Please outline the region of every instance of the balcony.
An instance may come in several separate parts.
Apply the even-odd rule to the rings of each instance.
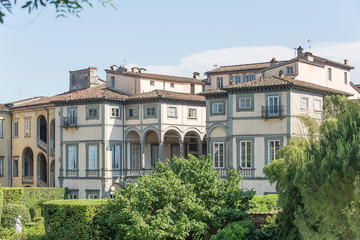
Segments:
[[[78,177],[78,174],[79,170],[66,170],[66,176],[69,177]]]
[[[238,172],[241,174],[239,175],[245,179],[248,178],[250,178],[254,177],[254,170],[256,169],[238,169]],[[228,177],[228,171],[231,169],[217,169],[218,172],[220,177],[224,178]]]
[[[128,178],[137,178],[141,176],[142,175],[148,175],[148,174],[150,175],[156,170],[152,169],[129,169],[125,170],[125,177]]]
[[[22,179],[22,183],[25,184],[33,184],[34,183],[33,176],[23,176]]]
[[[86,170],[86,176],[89,177],[99,177],[100,173],[100,170]]]
[[[284,105],[275,105],[273,106],[262,106],[262,118],[268,119],[273,118],[280,118],[280,119],[284,118]]]
[[[78,127],[77,122],[77,118],[75,117],[63,117],[63,127],[67,128],[72,127]]]

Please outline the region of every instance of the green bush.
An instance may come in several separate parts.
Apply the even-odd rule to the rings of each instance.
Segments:
[[[22,239],[31,240],[45,240],[45,236],[44,223],[43,221],[40,221],[36,223],[31,223],[31,225],[25,224],[27,225],[23,225],[23,228],[21,234],[19,234],[15,233],[15,231],[14,227],[8,228],[4,228],[0,229],[0,239],[9,240],[24,240]]]
[[[257,232],[257,236],[259,240],[279,240],[283,239],[280,236],[279,231],[279,227],[277,223],[276,222],[277,215],[275,214],[272,216],[268,216],[266,219],[266,223],[261,226],[261,228],[256,230]]]
[[[21,204],[26,206],[30,210],[31,219],[42,216],[42,206],[44,202],[52,200],[64,199],[66,192],[66,188],[2,188],[4,197],[4,201],[3,205],[14,204]]]
[[[254,226],[252,222],[247,220],[242,220],[244,221],[240,221],[232,223],[227,226],[223,229],[218,231],[216,235],[211,237],[211,240],[255,240],[257,239],[256,232]]]
[[[2,213],[3,203],[3,190],[4,189],[0,188],[0,222],[1,220]]]
[[[1,222],[3,227],[14,227],[15,223],[15,219],[19,214],[21,217],[21,221],[23,225],[28,223],[31,222],[31,219],[29,211],[27,207],[23,205],[19,204],[8,204],[10,205],[5,205],[3,208],[3,210]]]
[[[276,194],[270,194],[266,195],[258,195],[254,196],[250,202],[252,206],[253,207],[249,209],[249,212],[269,212],[278,211],[277,200],[278,202],[278,195]]]
[[[76,199],[74,200],[57,200],[46,202],[44,205],[44,210],[45,232],[47,239],[101,239],[101,232],[106,231],[106,229],[101,229],[101,222],[105,222],[98,218],[105,216],[101,214],[102,208],[108,200],[104,199],[103,200],[97,199],[98,200],[82,199]]]

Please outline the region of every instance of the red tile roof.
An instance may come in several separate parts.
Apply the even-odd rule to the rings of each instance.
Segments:
[[[124,72],[124,73],[111,70],[107,69],[106,72],[109,73],[127,76],[132,77],[139,77],[144,78],[161,80],[179,82],[193,83],[200,84],[204,84],[203,81],[205,79],[201,79],[182,77],[158,74],[144,73]]]
[[[4,105],[5,104],[0,104],[0,111],[7,111],[10,109]]]
[[[206,72],[206,74],[211,73],[231,72],[235,71],[254,70],[261,70],[270,67],[271,63],[272,62],[262,62],[260,63],[243,64],[237,65],[221,66],[212,70]],[[286,61],[278,61],[278,63],[284,63],[288,61]]]
[[[110,99],[123,100],[129,96],[106,88],[106,83],[98,86],[81,90],[68,92],[57,95],[50,97],[44,97],[33,101],[27,102],[14,106],[15,109],[33,106],[44,105],[52,105],[56,102],[69,101],[79,100],[92,99]]]

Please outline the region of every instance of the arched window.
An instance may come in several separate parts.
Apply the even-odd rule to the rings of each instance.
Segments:
[[[26,148],[23,153],[23,166],[22,173],[23,171],[23,176],[33,176],[33,150],[32,152],[31,148]]]

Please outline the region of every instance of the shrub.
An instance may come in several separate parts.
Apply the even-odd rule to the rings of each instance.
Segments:
[[[19,204],[8,204],[10,205],[5,205],[3,208],[3,210],[1,222],[3,227],[14,227],[15,223],[15,219],[19,214],[21,217],[21,221],[23,225],[28,223],[31,222],[31,219],[29,211],[27,207],[23,205]]]
[[[100,226],[102,221],[98,218],[103,215],[101,214],[102,206],[108,201],[105,200],[75,199],[77,200],[57,200],[46,202],[44,205],[44,210],[45,232],[47,240],[48,239],[100,239],[102,230]]]
[[[266,195],[258,195],[254,196],[250,202],[250,203],[253,207],[249,209],[249,212],[269,212],[278,211],[277,200],[278,202],[278,195],[276,194],[270,194]]]
[[[4,189],[0,188],[0,222],[1,220],[3,206],[3,190]]]
[[[256,232],[254,226],[252,222],[247,220],[243,220],[245,221],[240,221],[232,223],[227,226],[223,229],[218,231],[216,235],[211,237],[211,240],[253,240],[257,239]]]
[[[276,214],[272,216],[268,216],[266,219],[266,223],[261,226],[261,228],[256,230],[257,232],[257,236],[259,240],[280,240],[282,239],[279,234],[279,227],[277,223],[276,222],[277,215]]]
[[[30,210],[31,219],[42,216],[42,206],[44,202],[52,200],[64,199],[66,192],[66,188],[28,188],[2,188],[4,196],[4,205],[13,204],[21,204],[26,206]]]

